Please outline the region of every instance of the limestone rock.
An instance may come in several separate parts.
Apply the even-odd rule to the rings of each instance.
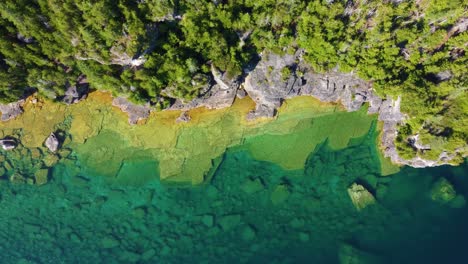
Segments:
[[[46,138],[45,145],[50,151],[55,153],[58,150],[59,146],[59,141],[57,137],[54,133],[51,133],[47,139]]]
[[[302,95],[306,95],[313,96],[324,102],[336,102],[340,101],[348,111],[357,111],[364,103],[369,101],[373,94],[369,83],[356,77],[355,75],[342,73],[335,71],[324,74],[314,73],[310,66],[302,59],[303,51],[299,50],[294,54],[286,54],[282,56],[269,52],[265,52],[261,54],[262,58],[253,71],[251,71],[245,79],[244,88],[247,93],[256,103],[256,109],[246,118],[250,119],[260,117],[272,117],[275,113],[276,109],[281,105],[283,100]]]
[[[66,91],[62,101],[67,104],[73,104],[78,102],[86,98],[89,90],[89,86],[86,82],[85,77],[81,76],[78,80],[77,85],[69,86]]]
[[[132,103],[125,98],[121,97],[118,97],[113,100],[113,105],[119,108],[129,116],[128,121],[131,124],[137,124],[138,120],[143,120],[149,117],[150,113],[150,108],[148,104],[146,105],[137,105]]]
[[[24,100],[19,100],[19,101],[7,104],[0,104],[0,111],[2,115],[1,118],[2,121],[6,121],[14,118],[23,113],[22,105],[24,104]]]
[[[176,119],[176,123],[184,122],[185,123],[189,122],[191,119],[191,117],[189,115],[187,111],[183,111],[185,112],[182,112],[180,116]]]
[[[0,146],[5,150],[11,150],[16,148],[17,147],[17,143],[15,139],[11,138],[3,138],[5,139],[0,139]]]
[[[353,183],[348,189],[348,193],[350,197],[352,202],[357,209],[358,211],[363,209],[368,206],[375,203],[376,202],[374,196],[363,186],[359,184],[355,183]]]

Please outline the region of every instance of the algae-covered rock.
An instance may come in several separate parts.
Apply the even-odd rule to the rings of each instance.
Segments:
[[[431,192],[431,196],[432,200],[440,202],[445,203],[452,201],[456,196],[457,195],[455,190],[452,184],[445,178],[441,178],[435,182],[432,187]]]
[[[349,244],[344,243],[340,246],[338,254],[340,264],[369,264],[382,263],[382,258],[373,254],[366,252],[363,250],[357,248]]]
[[[289,187],[288,186],[284,184],[280,184],[275,188],[270,197],[273,204],[274,205],[278,205],[286,201],[290,195]]]
[[[299,236],[299,241],[304,242],[308,242],[310,238],[309,234],[305,232],[300,232],[298,236]]]
[[[18,173],[15,173],[10,176],[10,182],[14,183],[15,184],[22,184],[26,183],[26,178],[22,175]]]
[[[437,202],[448,205],[453,208],[461,208],[465,206],[466,202],[465,198],[461,194],[457,194],[457,193],[452,183],[450,183],[447,179],[442,177],[434,183],[431,189],[431,199]]]
[[[48,175],[49,171],[48,169],[41,169],[34,174],[35,179],[35,183],[38,185],[42,185],[46,183],[47,183],[48,179]]]
[[[141,259],[144,261],[147,261],[154,257],[156,254],[157,253],[156,250],[152,249],[150,249],[146,251],[141,255]]]
[[[115,248],[116,247],[120,245],[120,242],[116,239],[114,237],[108,236],[110,237],[104,237],[101,241],[101,247],[105,249]]]
[[[205,226],[209,227],[212,227],[214,223],[214,217],[212,215],[206,214],[208,215],[204,215],[201,217],[201,221]]]
[[[241,187],[241,188],[244,192],[248,194],[252,194],[263,190],[264,188],[264,186],[262,182],[259,178],[253,180],[251,179],[246,180]]]
[[[245,241],[251,241],[255,239],[256,237],[256,231],[252,226],[248,225],[244,227],[243,226],[241,233],[241,238]]]
[[[223,231],[229,231],[240,224],[241,219],[241,215],[237,214],[232,214],[234,215],[228,215],[222,216],[219,220],[219,224],[221,227]]]
[[[54,154],[50,154],[46,156],[43,160],[44,165],[47,167],[53,167],[59,160],[59,158]]]
[[[371,192],[370,192],[362,185],[355,183],[353,183],[348,189],[348,193],[350,197],[352,202],[357,209],[357,210],[361,210],[370,205],[375,203],[375,199]]]

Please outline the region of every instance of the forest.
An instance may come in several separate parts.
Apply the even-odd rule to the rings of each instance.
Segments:
[[[0,102],[11,102],[35,92],[55,100],[62,99],[67,88],[84,79],[94,90],[107,90],[116,95],[125,95],[135,102],[147,102],[159,109],[167,107],[173,98],[191,99],[197,97],[205,84],[212,81],[210,69],[212,65],[231,76],[240,76],[266,50],[281,54],[303,49],[307,61],[315,72],[325,72],[334,69],[344,72],[353,72],[371,82],[380,96],[402,97],[402,111],[410,117],[400,129],[397,142],[401,155],[411,158],[415,151],[407,142],[407,136],[417,134],[423,144],[430,144],[433,150],[423,154],[435,160],[442,149],[466,154],[468,138],[468,94],[467,90],[468,2],[461,0],[419,0],[415,1],[393,0],[328,0],[316,1],[294,0],[28,0],[1,0],[0,5]]]

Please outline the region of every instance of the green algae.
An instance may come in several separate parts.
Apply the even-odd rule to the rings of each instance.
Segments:
[[[173,183],[200,184],[207,178],[217,158],[230,147],[238,146],[249,151],[256,159],[273,162],[287,169],[302,169],[309,153],[320,143],[327,139],[331,147],[336,149],[345,148],[352,137],[358,137],[366,133],[375,117],[367,115],[365,108],[357,112],[349,113],[343,111],[333,104],[323,104],[310,97],[299,97],[286,101],[279,111],[278,117],[274,119],[249,122],[245,120],[245,116],[254,106],[250,99],[237,100],[231,108],[212,110],[201,108],[194,109],[188,112],[192,119],[189,123],[176,123],[175,119],[180,115],[181,111],[168,111],[153,113],[147,121],[134,127],[127,123],[125,114],[111,105],[111,97],[104,93],[93,93],[83,102],[69,106],[65,106],[50,102],[34,102],[30,98],[25,106],[25,114],[14,120],[0,124],[4,134],[13,129],[21,129],[22,135],[18,137],[25,148],[35,147],[46,153],[43,143],[50,133],[58,130],[66,132],[67,138],[62,147],[72,149],[84,174],[103,176],[110,180],[115,180],[124,161],[135,157],[157,162],[159,168],[151,175],[159,175],[160,178]],[[144,183],[144,179],[131,178],[129,185],[134,181]]]

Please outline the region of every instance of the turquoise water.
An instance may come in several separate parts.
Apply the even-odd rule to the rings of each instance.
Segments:
[[[431,200],[431,190],[438,179],[443,177],[453,184],[457,193],[468,197],[468,165],[420,169],[404,168],[397,174],[380,177],[380,164],[375,145],[375,133],[372,129],[367,136],[355,140],[344,150],[332,150],[324,141],[308,156],[304,170],[285,170],[273,163],[255,160],[242,146],[229,149],[219,158],[221,162],[207,183],[193,187],[183,187],[170,185],[153,180],[132,186],[118,184],[119,180],[110,183],[101,178],[75,173],[84,170],[73,156],[55,166],[50,183],[39,187],[25,184],[11,184],[7,181],[1,181],[0,220],[0,263],[468,263],[468,209],[465,205],[455,206]],[[126,183],[136,168],[150,179],[157,179],[158,161],[142,158],[123,162],[118,177]],[[351,202],[346,189],[354,182],[362,184],[376,197],[377,203],[358,211]]]

